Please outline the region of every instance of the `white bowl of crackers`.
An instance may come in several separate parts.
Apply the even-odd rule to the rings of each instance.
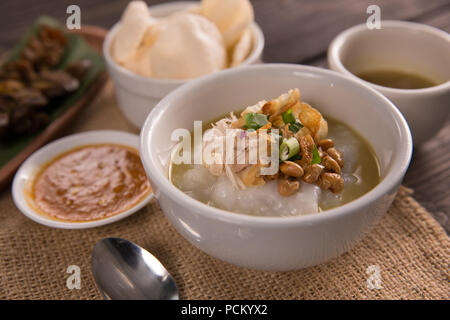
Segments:
[[[260,63],[264,46],[264,36],[259,26],[255,23],[252,5],[249,0],[241,0],[232,2],[217,0],[204,0],[200,1],[187,1],[166,3],[148,7],[143,1],[132,1],[125,10],[120,21],[111,28],[104,41],[103,50],[108,69],[115,86],[115,93],[119,107],[124,115],[133,124],[140,129],[148,114],[159,101],[176,88],[190,80],[225,69]]]

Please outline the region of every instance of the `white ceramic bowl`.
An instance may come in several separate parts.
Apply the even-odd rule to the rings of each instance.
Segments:
[[[110,49],[112,42],[119,27],[119,22],[108,32],[103,45],[103,52],[109,73],[113,81],[115,88],[115,93],[119,107],[126,118],[137,128],[141,128],[148,114],[153,108],[162,98],[181,85],[192,80],[171,80],[150,78],[139,75],[128,70],[115,62],[112,58],[110,53]],[[253,48],[248,57],[238,67],[262,62],[261,58],[264,46],[264,36],[259,26],[255,22],[251,27],[253,34]],[[153,17],[164,17],[181,10],[185,10],[198,4],[198,1],[181,1],[156,5],[149,8]]]
[[[106,218],[92,221],[82,222],[74,222],[52,219],[37,212],[32,205],[33,201],[30,197],[30,189],[32,180],[42,167],[44,165],[59,155],[74,148],[85,145],[103,143],[114,143],[139,149],[139,136],[130,133],[119,131],[102,130],[100,131],[92,131],[71,135],[60,139],[46,145],[35,152],[23,163],[15,175],[12,186],[12,196],[15,204],[20,211],[27,217],[36,222],[50,227],[68,229],[80,229],[96,227],[114,222],[122,219],[134,213],[145,206],[153,197],[153,193],[151,193],[134,206],[128,210],[113,216]]]
[[[398,107],[405,117],[411,129],[414,142],[416,146],[433,137],[444,125],[450,111],[450,34],[430,26],[416,23],[401,21],[381,21],[381,29],[368,29],[365,24],[357,25],[342,32],[331,43],[328,50],[328,64],[331,69],[340,72],[371,86],[386,96]],[[380,70],[392,69],[413,72],[441,82],[442,83],[434,87],[419,89],[398,89],[381,86],[367,82],[354,75],[363,71]]]
[[[225,71],[198,79],[179,88],[161,101],[148,116],[141,132],[141,157],[155,194],[164,212],[178,231],[194,246],[215,257],[235,265],[264,270],[283,271],[297,269],[322,263],[350,249],[358,240],[362,238],[388,209],[407,169],[412,151],[412,141],[409,129],[402,115],[388,99],[368,86],[332,71],[307,66],[276,64],[267,64]],[[258,217],[229,212],[209,206],[190,197],[175,187],[167,178],[166,164],[170,147],[176,142],[171,142],[171,132],[177,128],[193,129],[193,120],[209,121],[230,111],[236,111],[263,99],[270,99],[295,87],[300,88],[302,100],[307,101],[324,113],[348,124],[370,141],[379,159],[382,172],[382,181],[368,193],[356,200],[340,207],[317,214],[294,217]]]

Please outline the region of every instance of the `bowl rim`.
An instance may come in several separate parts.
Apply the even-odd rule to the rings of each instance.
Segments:
[[[319,223],[339,218],[364,207],[378,200],[398,187],[407,169],[412,155],[412,139],[410,130],[404,117],[391,101],[371,87],[337,72],[316,67],[290,64],[263,64],[228,70],[202,77],[179,87],[160,101],[148,116],[141,130],[140,137],[140,150],[142,162],[151,182],[157,186],[156,199],[162,193],[182,207],[188,207],[201,216],[211,219],[215,219],[247,226],[270,227],[292,226],[300,224],[308,225],[312,223]],[[159,121],[162,115],[173,100],[183,96],[186,92],[193,91],[197,87],[207,85],[209,81],[240,74],[254,70],[263,70],[270,73],[276,70],[284,70],[294,72],[302,72],[317,73],[353,84],[370,93],[380,100],[380,104],[389,112],[394,119],[400,132],[400,139],[405,141],[397,150],[398,155],[391,164],[388,174],[371,190],[357,199],[336,208],[326,210],[320,213],[289,217],[277,217],[255,216],[219,209],[205,204],[187,195],[173,185],[159,169],[157,155],[150,152],[150,137],[155,123]]]
[[[102,48],[103,54],[108,65],[112,67],[124,77],[133,78],[148,84],[148,85],[157,84],[178,86],[185,83],[201,77],[189,79],[162,79],[150,77],[146,77],[131,71],[116,62],[111,56],[110,49],[116,33],[120,25],[120,19],[107,32]],[[224,70],[233,69],[237,67],[244,66],[254,63],[261,57],[265,44],[265,39],[262,30],[254,20],[250,27],[254,38],[252,50],[245,60],[240,64],[238,66],[224,69]],[[162,3],[150,6],[149,5],[149,10],[164,10],[172,8],[182,10],[200,3],[197,1],[174,1],[176,2]]]
[[[97,227],[112,223],[123,219],[138,211],[149,203],[154,197],[153,190],[136,204],[127,210],[106,218],[88,221],[66,221],[58,219],[52,219],[41,214],[29,205],[24,190],[23,182],[21,177],[28,171],[30,167],[35,168],[41,166],[56,156],[46,156],[47,160],[43,162],[37,162],[36,158],[52,151],[56,151],[57,155],[73,149],[79,146],[96,144],[111,143],[127,146],[138,149],[139,147],[139,137],[135,134],[123,131],[115,130],[93,130],[66,136],[51,142],[36,151],[24,161],[15,174],[11,188],[12,197],[15,205],[23,215],[37,223],[50,227],[64,229],[81,229]],[[85,142],[85,139],[91,136],[96,137],[104,142]],[[117,141],[117,137],[127,138],[127,143]],[[100,135],[108,138],[101,139]],[[75,145],[71,145],[72,141]]]
[[[450,80],[431,87],[418,89],[407,89],[393,88],[372,83],[360,78],[345,67],[341,59],[341,54],[343,47],[353,40],[352,39],[357,35],[369,31],[365,23],[363,23],[351,27],[341,32],[333,39],[328,48],[327,53],[327,58],[329,67],[336,71],[341,72],[349,76],[375,88],[380,91],[393,94],[403,94],[416,95],[433,94],[439,91],[442,91],[450,89]],[[450,44],[450,35],[444,31],[432,26],[414,22],[398,20],[381,20],[382,29],[402,29],[408,31],[412,31],[419,32],[442,39]]]

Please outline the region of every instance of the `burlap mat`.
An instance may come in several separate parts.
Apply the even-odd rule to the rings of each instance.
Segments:
[[[19,213],[15,207],[8,191],[0,194],[0,299],[100,299],[101,295],[95,285],[90,268],[90,254],[95,243],[102,238],[113,236],[126,238],[144,247],[157,256],[175,278],[182,299],[450,299],[449,273],[450,241],[445,232],[433,218],[410,195],[412,190],[401,188],[392,206],[379,225],[351,251],[325,264],[293,272],[281,273],[258,272],[232,266],[206,255],[185,241],[170,224],[155,201],[141,211],[126,219],[107,226],[85,230],[61,230],[44,227],[29,220]],[[133,131],[120,115],[111,96],[112,89],[109,84],[105,91],[89,108],[84,111],[70,131],[80,131],[96,129],[117,129]],[[66,272],[68,265],[78,265],[81,269],[81,289],[67,289],[66,282],[69,276]],[[368,276],[367,269],[370,265],[378,265],[381,277],[381,289],[370,289],[367,285]]]

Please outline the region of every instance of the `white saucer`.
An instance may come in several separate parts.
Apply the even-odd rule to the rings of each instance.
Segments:
[[[130,133],[119,131],[106,131],[91,131],[68,136],[55,141],[44,146],[32,154],[21,166],[15,175],[12,186],[12,196],[15,204],[20,211],[26,216],[32,220],[43,225],[56,228],[73,229],[77,229],[90,228],[108,224],[122,219],[134,213],[148,204],[153,197],[152,192],[137,204],[128,210],[113,216],[98,220],[82,222],[77,222],[58,220],[49,218],[37,212],[30,204],[29,188],[31,179],[35,176],[43,164],[47,163],[59,155],[76,147],[90,144],[105,143],[114,143],[139,149],[139,136]]]

